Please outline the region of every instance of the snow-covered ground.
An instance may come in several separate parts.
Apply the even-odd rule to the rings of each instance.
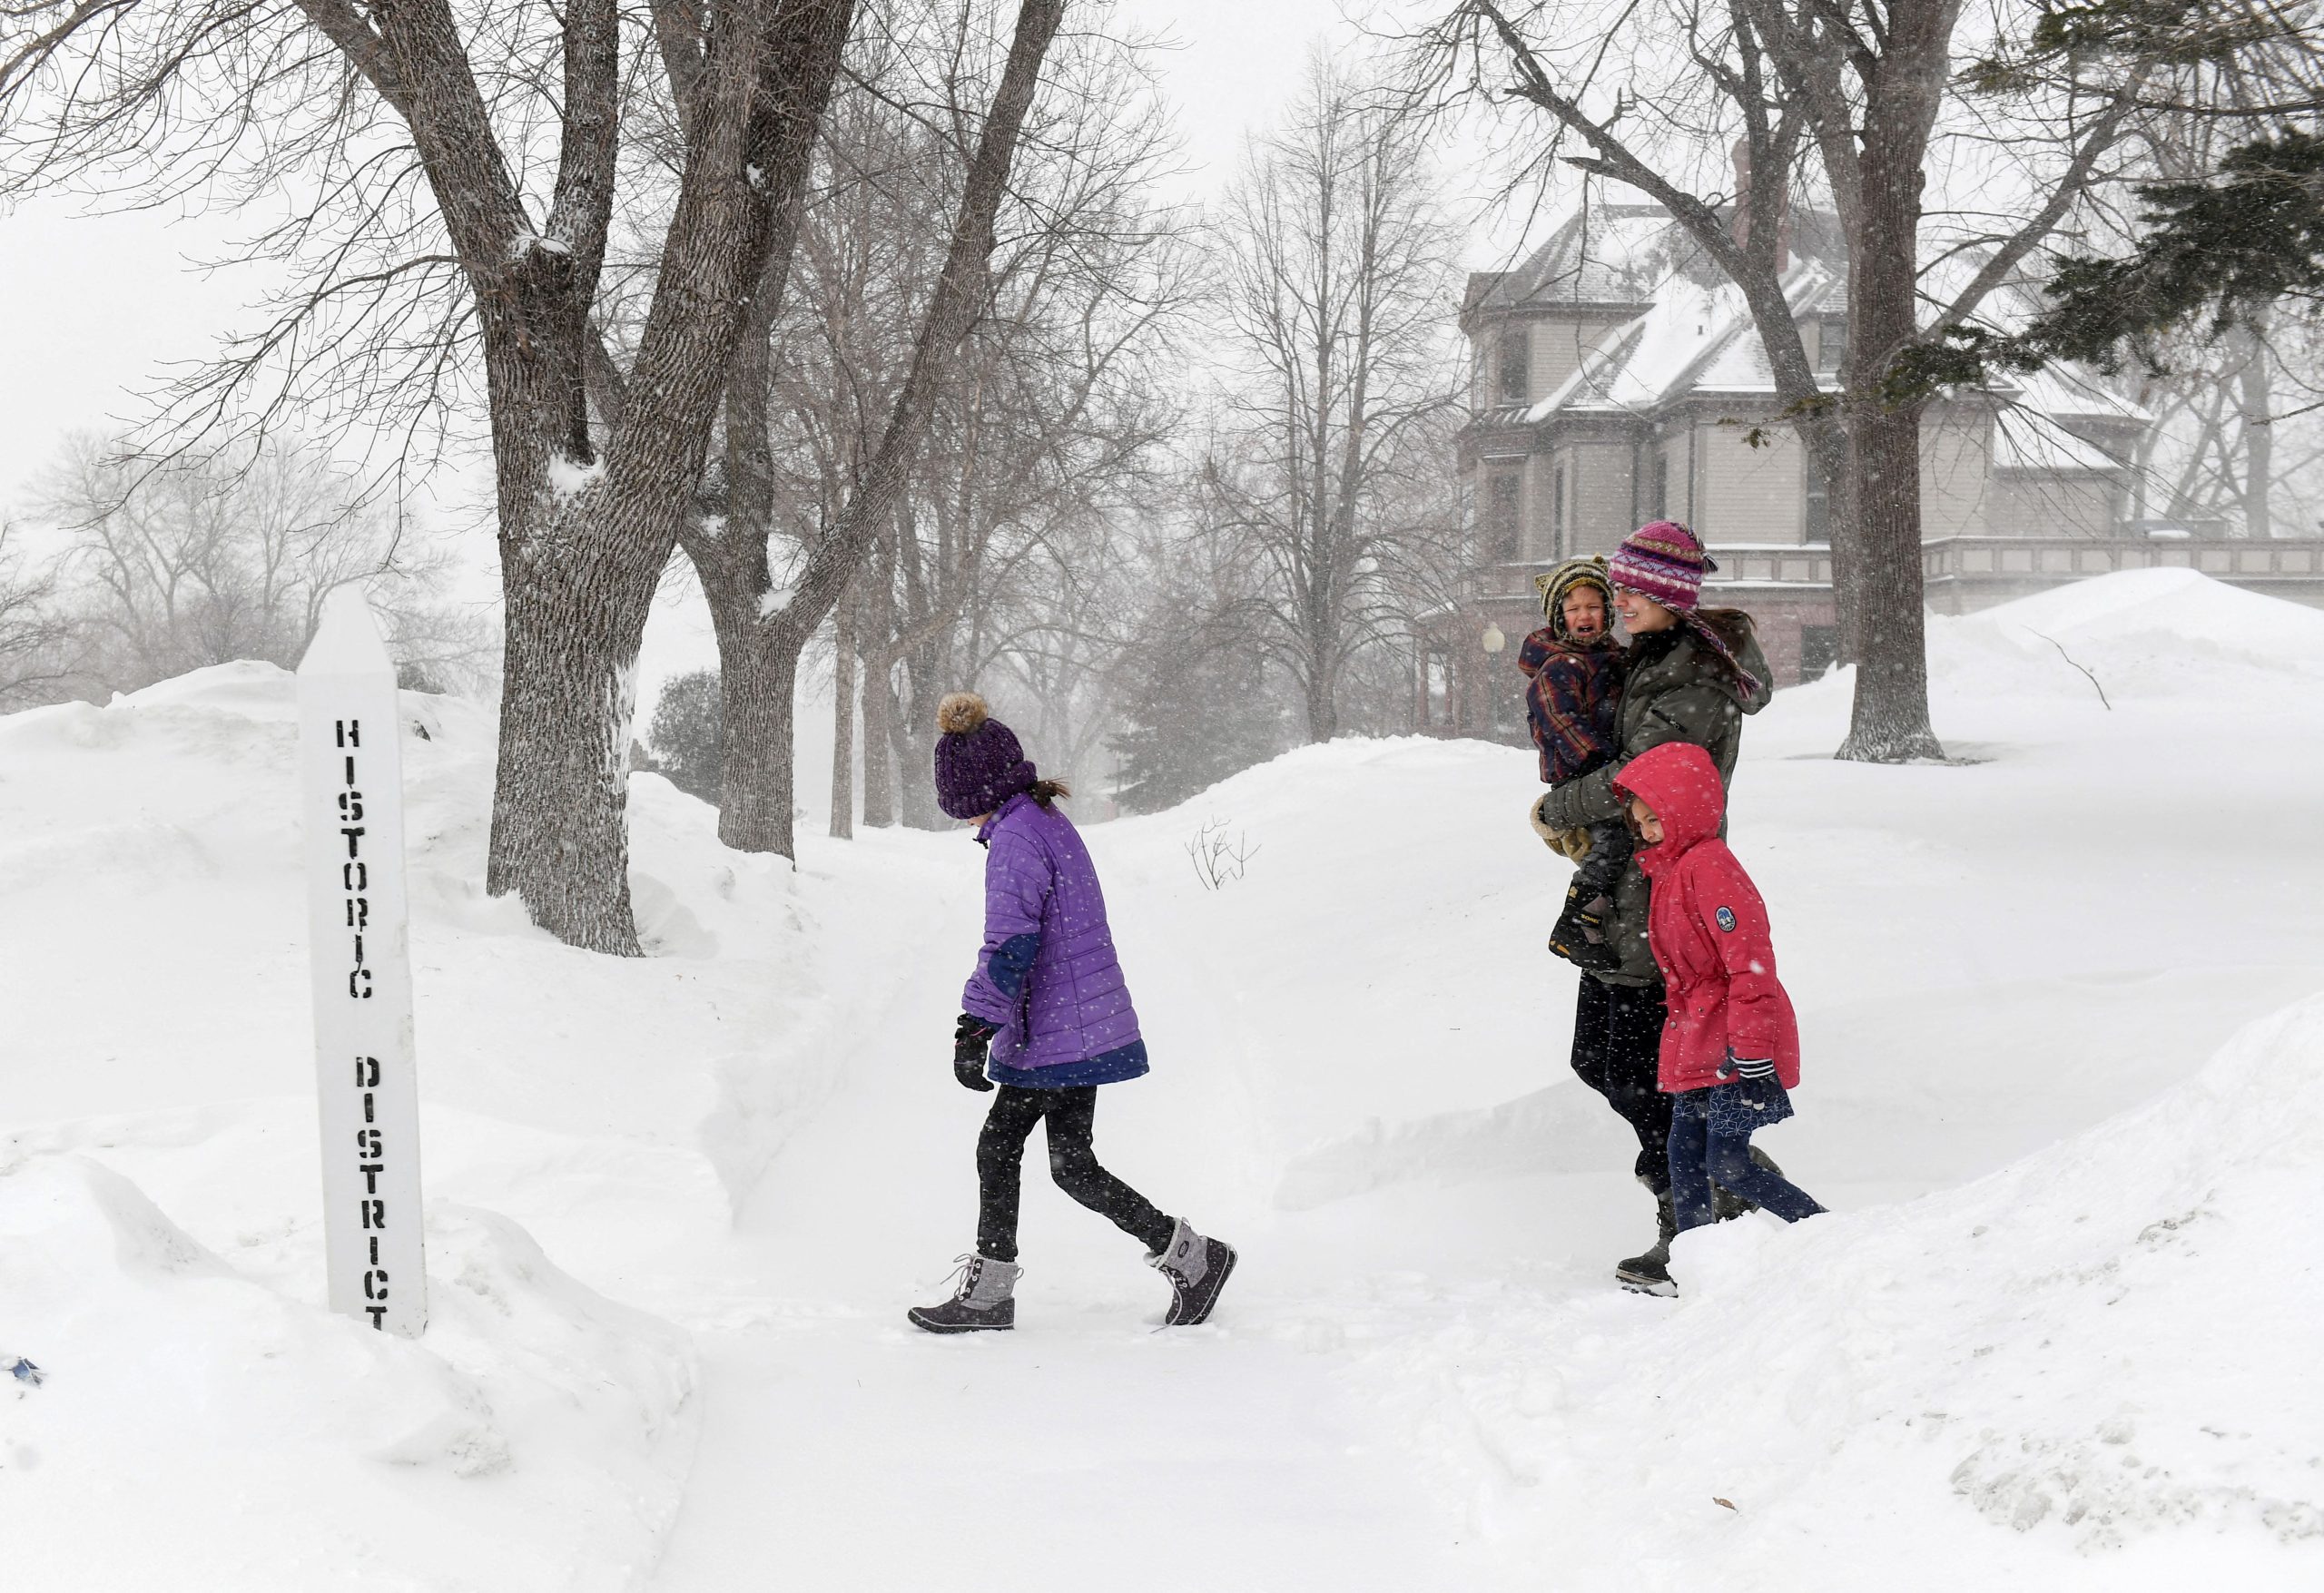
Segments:
[[[976,1098],[949,1079],[950,1023],[975,934],[980,855],[961,834],[810,841],[796,875],[718,848],[707,810],[650,776],[634,785],[636,891],[656,956],[622,963],[562,949],[479,891],[490,725],[463,704],[409,698],[415,943],[434,1326],[409,1345],[323,1313],[288,676],[259,665],[212,669],[119,702],[0,719],[0,1362],[30,1355],[49,1381],[0,1387],[0,1513],[11,1588],[456,1589],[835,1588],[1862,1589],[2324,1587],[2324,615],[2162,571],[2107,578],[1933,628],[1936,720],[1956,765],[1893,770],[1835,764],[1847,682],[1788,690],[1748,732],[1732,838],[1768,897],[1807,1048],[1799,1115],[1766,1143],[1836,1214],[1793,1230],[1754,1219],[1683,1242],[1678,1301],[1613,1292],[1607,1267],[1651,1234],[1619,1126],[1564,1070],[1574,976],[1541,949],[1563,874],[1522,823],[1532,760],[1476,742],[1343,742],[1245,772],[1178,811],[1090,829],[1157,1071],[1102,1097],[1100,1154],[1165,1206],[1237,1242],[1246,1259],[1213,1326],[1156,1333],[1164,1289],[1128,1242],[1029,1174],[1019,1332],[938,1341],[902,1324],[970,1240]],[[1253,845],[1245,878],[1204,890],[1183,847],[1213,819]]]

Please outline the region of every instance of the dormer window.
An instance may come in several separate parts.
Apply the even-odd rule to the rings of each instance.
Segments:
[[[1822,319],[1817,323],[1817,354],[1816,369],[1818,374],[1837,374],[1842,369],[1847,351],[1847,325],[1843,319]]]
[[[1521,404],[1530,401],[1530,337],[1523,329],[1503,332],[1499,339],[1497,352],[1498,402],[1504,404]]]

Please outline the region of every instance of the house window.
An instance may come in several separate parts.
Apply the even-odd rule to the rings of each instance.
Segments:
[[[1482,519],[1484,563],[1513,562],[1519,556],[1521,476],[1514,469],[1492,471],[1488,477]]]
[[[1836,374],[1841,370],[1847,352],[1847,327],[1845,320],[1826,318],[1818,322],[1818,342],[1817,369],[1820,374]]]
[[[1553,469],[1551,485],[1551,557],[1561,559],[1570,556],[1567,546],[1566,512],[1566,470],[1561,466]]]
[[[1659,520],[1667,517],[1669,513],[1669,459],[1667,451],[1659,449],[1652,456],[1648,472],[1646,519]]]
[[[1837,661],[1837,632],[1836,627],[1826,625],[1803,625],[1801,631],[1800,677],[1803,682],[1811,682],[1819,678]]]
[[[1498,347],[1498,398],[1502,404],[1521,404],[1528,401],[1530,391],[1530,336],[1521,329],[1502,333]]]
[[[1804,510],[1804,541],[1809,544],[1828,544],[1830,537],[1830,523],[1828,488],[1822,471],[1813,457],[1802,455],[1802,471]]]

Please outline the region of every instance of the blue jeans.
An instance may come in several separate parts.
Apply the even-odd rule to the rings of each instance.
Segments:
[[[1672,1117],[1668,1147],[1674,1214],[1680,1232],[1713,1222],[1712,1183],[1791,1223],[1827,1209],[1779,1174],[1753,1162],[1749,1155],[1749,1137],[1757,1128],[1793,1115],[1781,1084],[1771,1079],[1729,1083],[1671,1096]]]

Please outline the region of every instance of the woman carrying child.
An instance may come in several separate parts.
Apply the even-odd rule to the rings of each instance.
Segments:
[[[1031,1128],[1045,1121],[1049,1170],[1060,1189],[1141,1242],[1174,1292],[1165,1325],[1192,1325],[1207,1318],[1237,1258],[1233,1248],[1171,1218],[1098,1164],[1091,1143],[1098,1087],[1146,1075],[1149,1062],[1112,941],[1095,865],[1073,824],[1055,804],[1070,792],[1061,782],[1041,780],[1013,733],[972,693],[954,693],[939,703],[934,766],[938,802],[946,815],[977,822],[976,841],[986,847],[984,943],[964,992],[954,1039],[953,1071],[963,1087],[998,1092],[976,1145],[980,1207],[976,1250],[967,1256],[952,1299],[907,1313],[914,1326],[941,1333],[1013,1328],[1021,1158]]]
[[[1668,1152],[1676,1229],[1679,1234],[1715,1221],[1715,1185],[1793,1223],[1826,1209],[1770,1165],[1752,1158],[1752,1133],[1794,1115],[1788,1093],[1799,1084],[1799,1045],[1795,1014],[1777,974],[1768,912],[1758,890],[1719,834],[1727,800],[1720,772],[1704,750],[1687,742],[1666,742],[1630,761],[1614,780],[1639,841],[1638,862],[1652,886],[1649,939],[1667,992],[1668,1014],[1659,1047],[1658,1084],[1673,1106]],[[1643,1287],[1669,1293],[1666,1277]]]
[[[1555,787],[1536,804],[1536,821],[1549,831],[1570,831],[1621,821],[1625,810],[1613,784],[1624,764],[1658,745],[1683,741],[1705,751],[1723,782],[1731,779],[1739,750],[1742,719],[1770,701],[1770,673],[1748,615],[1734,609],[1702,609],[1699,600],[1705,573],[1716,567],[1694,533],[1675,522],[1656,520],[1625,540],[1607,565],[1614,604],[1630,637],[1614,718],[1615,761]],[[1634,858],[1627,862],[1596,927],[1614,953],[1615,966],[1586,971],[1580,983],[1571,1059],[1574,1072],[1629,1123],[1640,1144],[1633,1171],[1658,1199],[1658,1239],[1648,1251],[1617,1264],[1617,1279],[1636,1288],[1668,1284],[1668,1245],[1676,1230],[1669,1157],[1671,1099],[1658,1088],[1658,1062],[1665,1015],[1664,993],[1649,939],[1649,884]]]

